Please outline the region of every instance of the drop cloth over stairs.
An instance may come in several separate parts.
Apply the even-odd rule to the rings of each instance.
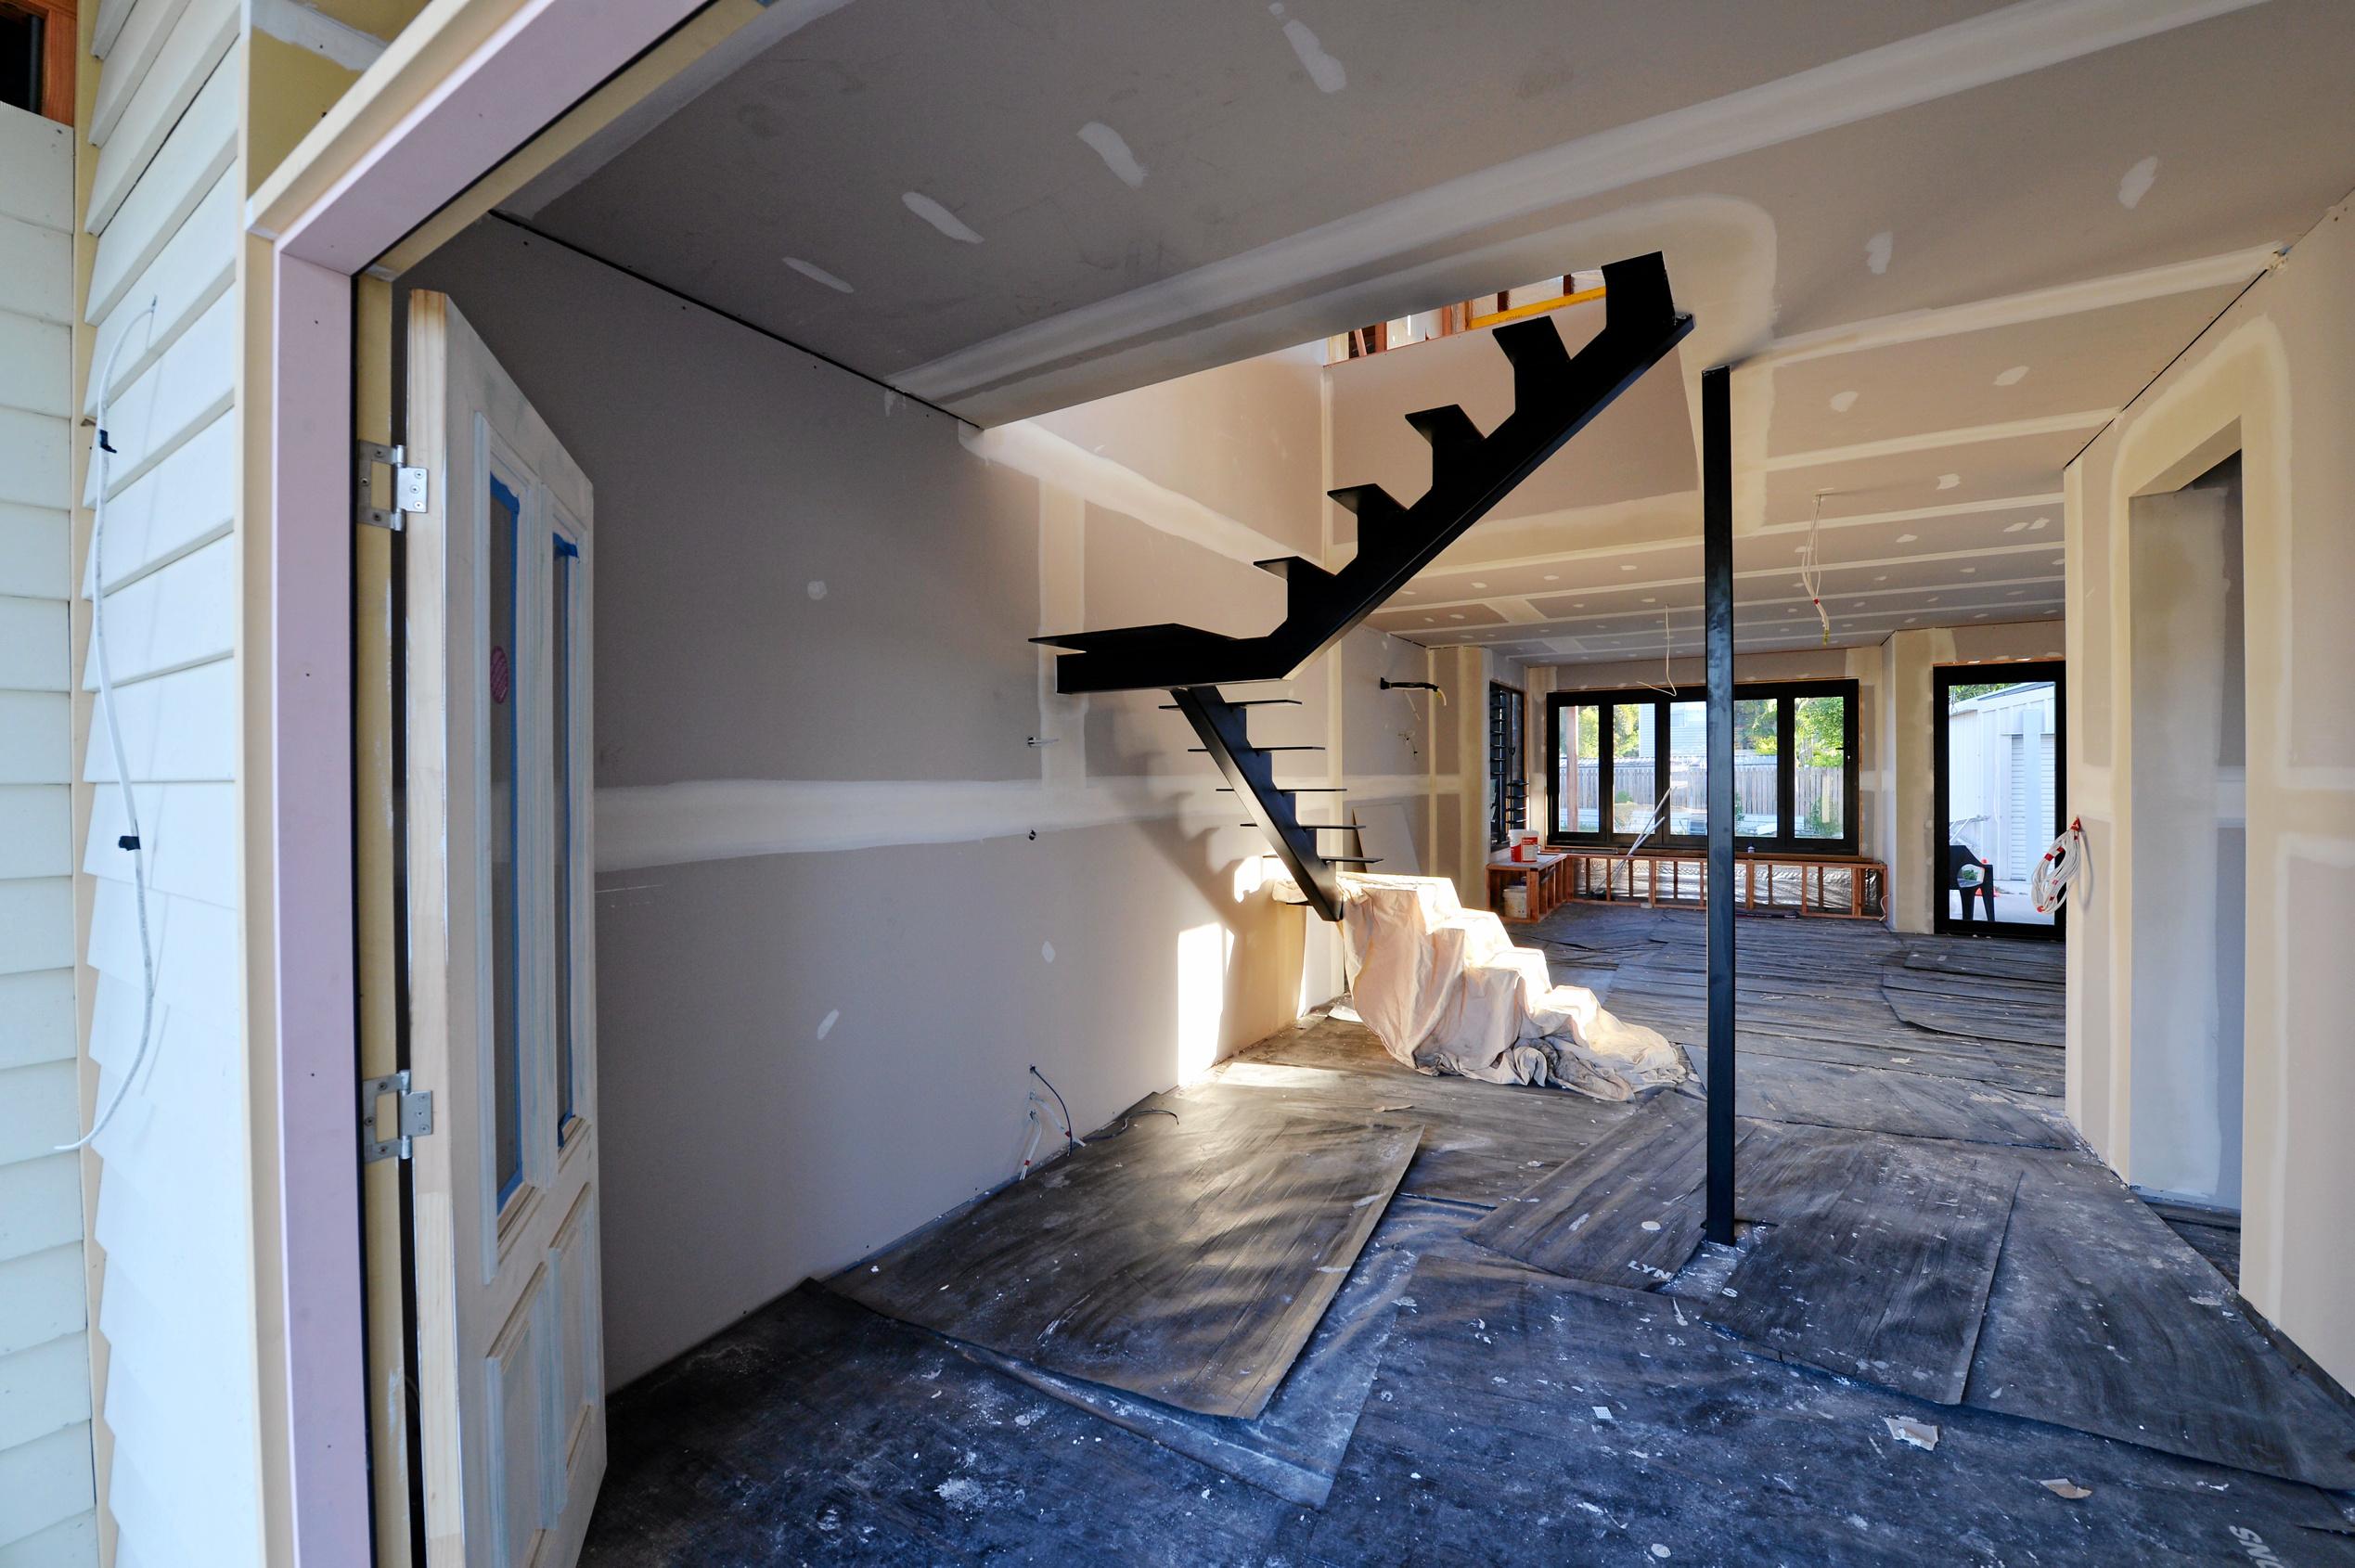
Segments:
[[[1552,983],[1542,952],[1514,946],[1495,913],[1462,908],[1450,880],[1435,878],[1363,875],[1344,878],[1344,919],[1353,1007],[1394,1058],[1421,1071],[1458,1074],[1489,1082],[1558,1086],[1605,1100],[1622,1100],[1683,1081],[1690,1075],[1681,1053],[1654,1030],[1622,1022],[1602,1008],[1591,990]]]

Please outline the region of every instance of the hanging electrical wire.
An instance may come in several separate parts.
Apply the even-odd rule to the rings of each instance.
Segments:
[[[1034,1093],[1027,1098],[1026,1117],[1030,1128],[1028,1139],[1017,1176],[1017,1180],[1025,1179],[1034,1163],[1038,1145],[1044,1136],[1045,1125],[1040,1115],[1038,1097]]]
[[[1663,684],[1656,685],[1647,682],[1639,683],[1643,688],[1671,697],[1680,695],[1672,676],[1672,635],[1669,611],[1665,607],[1662,611],[1663,621]]]
[[[113,1094],[86,1134],[68,1144],[57,1146],[58,1152],[84,1148],[107,1127],[121,1108],[148,1057],[152,1037],[157,973],[148,908],[148,849],[142,836],[122,736],[105,636],[107,581],[103,569],[103,544],[113,448],[108,426],[108,413],[117,364],[135,326],[147,319],[151,341],[156,302],[152,300],[126,324],[109,353],[98,384],[95,456],[97,468],[91,549],[92,649],[97,679],[98,701],[105,723],[125,830],[117,838],[118,846],[131,855],[142,974],[142,1008],[139,1037],[133,1058],[117,1080]]]
[[[2059,910],[2084,869],[2088,852],[2081,818],[2073,818],[2067,829],[2056,838],[2039,861],[2031,878],[2030,893],[2038,914],[2051,914]]]
[[[1828,491],[1818,490],[1814,495],[1813,513],[1807,541],[1801,551],[1800,567],[1800,582],[1821,621],[1823,643],[1828,646],[1831,625],[1821,599],[1822,574],[1820,549],[1820,534],[1822,501]]]

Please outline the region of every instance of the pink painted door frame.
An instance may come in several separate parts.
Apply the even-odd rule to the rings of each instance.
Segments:
[[[371,1560],[358,1168],[352,788],[353,276],[455,197],[698,7],[697,0],[530,0],[339,178],[326,195],[272,239],[270,696],[274,1043],[278,1157],[284,1372],[294,1559],[305,1568],[347,1568]]]

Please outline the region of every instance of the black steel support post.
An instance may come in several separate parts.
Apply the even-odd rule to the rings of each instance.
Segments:
[[[1706,705],[1706,1131],[1705,1238],[1728,1245],[1735,1240],[1735,914],[1734,668],[1732,494],[1729,367],[1718,366],[1705,371],[1701,388]]]

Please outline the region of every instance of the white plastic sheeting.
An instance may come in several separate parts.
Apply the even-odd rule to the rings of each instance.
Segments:
[[[1368,875],[1344,878],[1345,930],[1353,1007],[1396,1059],[1421,1071],[1457,1074],[1490,1082],[1553,1086],[1608,1100],[1620,1100],[1685,1081],[1690,1073],[1678,1048],[1654,1030],[1622,1022],[1602,1008],[1592,991],[1552,983],[1543,954],[1513,945],[1495,913],[1462,908],[1451,882],[1444,879]]]

